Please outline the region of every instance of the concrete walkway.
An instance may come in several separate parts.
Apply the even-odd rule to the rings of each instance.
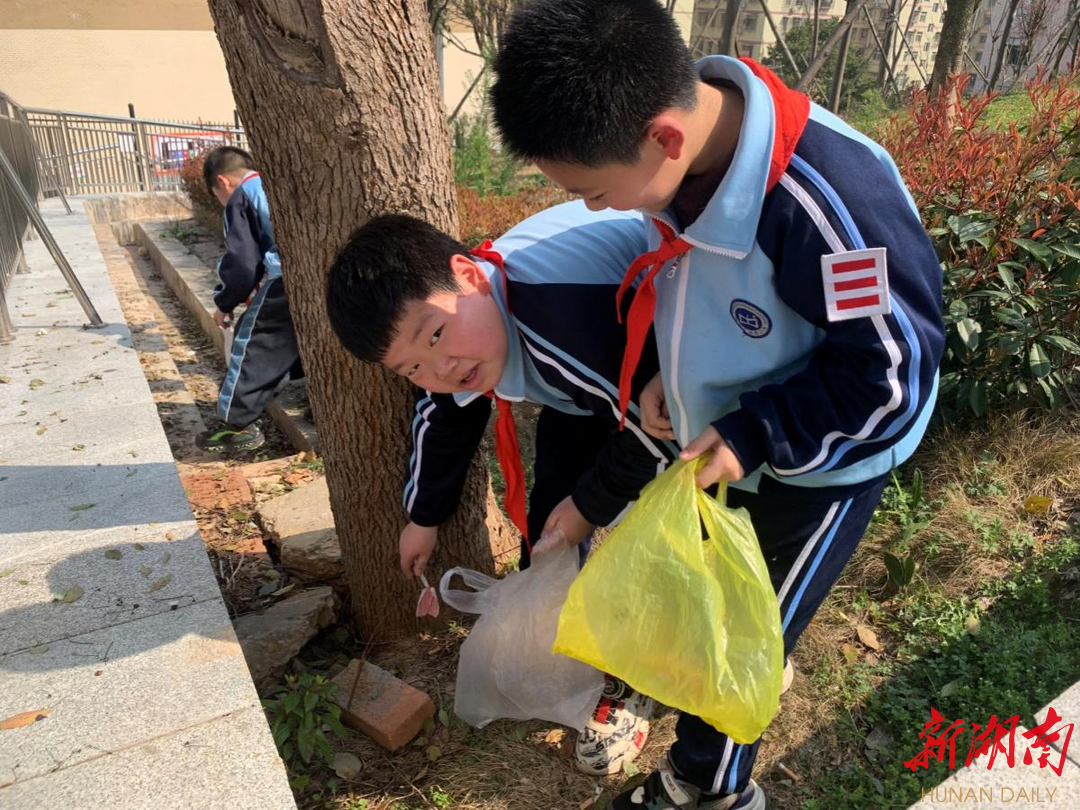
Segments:
[[[40,240],[26,243],[29,274],[15,276],[7,295],[17,340],[0,348],[0,808],[294,808],[293,797],[185,496],[152,397],[81,203],[69,217],[52,201],[41,205],[47,222],[107,325],[99,330],[83,330],[84,316]],[[21,726],[18,718],[41,718]]]

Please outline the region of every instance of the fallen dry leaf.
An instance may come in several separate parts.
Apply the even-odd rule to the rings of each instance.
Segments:
[[[0,375],[0,384],[7,384],[11,382],[11,378],[9,377]]]
[[[45,426],[41,426],[36,432],[36,435],[40,436],[44,434],[49,429]]]
[[[0,730],[10,730],[20,728],[31,725],[47,717],[50,713],[50,709],[43,708],[15,714],[0,721]]]
[[[1051,497],[1034,495],[1027,498],[1023,504],[1023,510],[1029,514],[1044,514],[1048,512],[1054,500]]]
[[[565,735],[565,729],[551,729],[544,737],[544,742],[555,745],[559,744]]]
[[[139,573],[144,577],[148,577],[152,573],[152,569],[147,566],[140,566]]]
[[[56,601],[63,603],[72,603],[81,598],[84,594],[84,590],[78,585],[74,585]]]
[[[865,625],[859,624],[856,629],[860,641],[866,646],[876,651],[880,651],[882,646],[873,630]]]
[[[104,556],[106,559],[117,560],[121,559],[123,555],[121,551],[116,549],[109,549],[104,552]]]
[[[356,777],[362,768],[362,762],[356,755],[346,752],[339,752],[335,754],[332,767],[334,771],[339,777],[348,781]]]
[[[849,643],[841,644],[841,651],[847,663],[852,664],[859,660],[861,654],[858,648]]]
[[[45,384],[43,380],[35,378],[30,381],[29,386],[31,390],[35,390]]]
[[[167,586],[172,579],[172,575],[167,575],[151,584],[147,592],[155,592],[160,590]]]

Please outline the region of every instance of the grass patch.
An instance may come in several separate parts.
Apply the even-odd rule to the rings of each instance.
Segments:
[[[985,726],[992,714],[1004,720],[1018,713],[1021,725],[1031,726],[1034,713],[1080,678],[1080,607],[1075,596],[1080,575],[1080,536],[1071,518],[1080,479],[1080,445],[1075,418],[1016,416],[998,419],[976,432],[946,432],[927,445],[887,490],[867,536],[845,574],[794,652],[799,678],[759,757],[759,780],[765,783],[774,807],[814,810],[909,805],[951,773],[944,764],[914,773],[903,765],[923,749],[918,735],[935,707],[950,722],[961,718]],[[912,558],[917,570],[907,587],[892,586],[884,560],[885,553]],[[871,628],[881,649],[872,649],[860,641],[858,627]],[[774,770],[780,761],[802,778],[796,783]],[[970,730],[957,740],[961,761],[970,740]],[[1028,744],[1017,736],[1018,758]]]

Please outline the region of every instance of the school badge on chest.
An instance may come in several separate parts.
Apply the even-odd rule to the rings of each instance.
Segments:
[[[886,247],[841,252],[822,256],[821,263],[824,290],[828,321],[835,322],[876,315],[891,313],[887,274]]]
[[[771,319],[760,307],[741,299],[733,299],[730,308],[730,314],[743,333],[752,338],[762,338],[769,334],[772,326]]]

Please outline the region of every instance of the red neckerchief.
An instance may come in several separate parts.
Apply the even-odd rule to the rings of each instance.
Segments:
[[[624,427],[631,391],[631,384],[655,313],[656,297],[654,278],[666,262],[690,250],[692,245],[676,235],[671,227],[657,220],[653,220],[661,235],[661,243],[657,249],[645,253],[635,259],[629,267],[616,295],[618,321],[622,323],[622,299],[636,278],[645,268],[649,268],[642,280],[631,303],[627,320],[627,340],[619,376],[619,395],[620,429]]]
[[[627,342],[620,372],[619,387],[620,429],[625,426],[625,418],[630,398],[631,382],[655,313],[656,297],[654,278],[667,262],[690,250],[692,246],[663,222],[653,219],[654,224],[660,232],[661,240],[659,247],[640,256],[630,265],[616,296],[616,303],[621,323],[621,304],[625,294],[642,270],[649,268],[639,286],[629,311],[627,321]],[[809,117],[810,103],[806,95],[787,87],[773,72],[748,58],[740,58],[754,75],[763,81],[770,92],[774,107],[775,135],[765,191],[769,194],[785,171]]]
[[[524,539],[527,548],[531,553],[531,546],[528,535],[526,515],[525,478],[518,438],[510,401],[500,397],[492,390],[485,395],[493,399],[498,412],[495,431],[497,459],[506,485],[504,508]],[[507,311],[509,315],[508,280],[503,258],[493,247],[491,240],[485,240],[482,244],[470,251],[472,255],[490,262],[498,268],[503,282]]]

